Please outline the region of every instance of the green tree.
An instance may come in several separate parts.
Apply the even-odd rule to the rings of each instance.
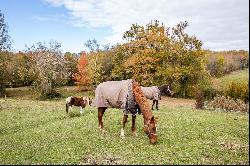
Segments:
[[[8,66],[8,64],[10,57],[7,55],[9,55],[8,50],[10,50],[11,46],[10,36],[8,34],[8,29],[7,24],[6,24],[4,15],[0,9],[0,97],[5,95],[6,91],[6,86],[9,82],[11,80],[9,76],[8,70],[6,70]]]
[[[8,34],[8,29],[7,24],[6,24],[4,15],[1,11],[0,9],[0,51],[10,50],[11,46],[11,42],[10,37]]]
[[[77,71],[77,65],[79,57],[78,55],[74,53],[66,52],[64,55],[64,57],[66,61],[66,68],[68,72],[69,74],[70,72],[70,74],[67,80],[67,85],[74,85],[73,73],[76,73]]]

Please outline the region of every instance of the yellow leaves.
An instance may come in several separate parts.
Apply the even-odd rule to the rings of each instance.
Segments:
[[[142,55],[135,55],[130,57],[129,57],[124,64],[124,66],[125,68],[132,67],[140,65],[146,65],[146,66],[150,64],[154,64],[158,62],[159,60],[158,58],[150,57],[146,57]]]

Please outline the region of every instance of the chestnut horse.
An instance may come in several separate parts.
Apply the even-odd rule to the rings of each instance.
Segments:
[[[72,106],[75,106],[80,107],[80,112],[82,115],[83,111],[83,107],[84,109],[87,104],[90,105],[91,105],[91,100],[87,97],[75,97],[71,96],[67,98],[66,99],[66,113],[68,113],[68,109],[69,107],[71,111],[72,110]]]
[[[153,100],[152,106],[152,110],[155,108],[153,108],[156,103],[156,110],[159,110],[158,104],[159,104],[158,100],[161,100],[161,95],[165,93],[165,94],[170,95],[172,95],[171,86],[166,84],[165,85],[159,86],[143,87],[141,87],[142,90],[147,99]]]
[[[127,122],[128,114],[132,114],[132,126],[131,130],[133,135],[136,135],[136,129],[135,125],[136,115],[140,110],[142,114],[144,119],[144,132],[148,135],[150,143],[154,145],[157,141],[156,126],[156,118],[152,114],[150,106],[138,83],[131,79],[130,80],[114,81],[110,81],[104,82],[98,85],[95,91],[95,97],[92,104],[98,108],[98,116],[99,128],[103,130],[103,126],[104,127],[102,118],[107,108],[114,108],[123,109],[124,113],[122,127],[120,136],[123,138],[125,137],[124,130],[126,122]]]

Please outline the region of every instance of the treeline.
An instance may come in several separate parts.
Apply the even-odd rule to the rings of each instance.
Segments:
[[[183,31],[188,26],[187,22],[182,22],[176,26],[171,28],[165,26],[157,21],[148,23],[145,27],[137,24],[133,24],[130,29],[124,33],[123,38],[128,42],[113,47],[100,50],[96,42],[89,41],[87,45],[91,47],[91,52],[81,57],[85,60],[84,66],[87,66],[83,75],[81,77],[86,79],[81,83],[95,86],[102,82],[110,80],[121,80],[133,78],[140,82],[144,86],[150,86],[166,84],[171,84],[175,93],[174,96],[177,97],[192,98],[196,96],[197,91],[203,91],[206,99],[211,99],[219,93],[212,87],[211,78],[214,77],[219,77],[239,69],[248,68],[249,60],[249,53],[246,51],[228,51],[218,52],[206,50],[203,50],[201,41],[194,36],[190,36]]]
[[[197,89],[210,87],[210,76],[205,66],[204,59],[204,52],[202,49],[202,42],[194,36],[191,36],[184,32],[189,23],[186,22],[182,22],[173,27],[167,27],[157,21],[152,21],[144,27],[143,25],[133,24],[129,30],[124,33],[123,38],[127,42],[123,44],[119,44],[110,48],[103,50],[93,50],[88,54],[88,58],[89,84],[96,85],[103,81],[112,80],[121,80],[133,78],[138,81],[144,86],[150,86],[166,84],[171,84],[175,92],[175,96],[182,97],[193,97],[193,92]]]
[[[228,51],[212,51],[206,50],[205,53],[205,57],[207,61],[206,63],[206,67],[209,72],[211,76],[218,77],[225,75],[237,70],[241,70],[249,67],[249,52],[244,50],[240,50],[238,51],[234,50]]]
[[[61,95],[57,93],[56,88],[65,85],[71,85],[76,84],[83,89],[93,89],[100,83],[106,81],[115,80],[134,79],[144,86],[152,86],[166,84],[172,85],[175,97],[193,98],[198,91],[203,91],[207,98],[213,98],[214,92],[211,81],[212,76],[221,76],[235,70],[246,68],[249,64],[249,53],[246,51],[237,51],[215,52],[202,49],[202,42],[194,36],[193,37],[184,32],[189,23],[185,22],[181,22],[174,27],[168,27],[156,20],[151,22],[145,26],[133,24],[128,31],[124,32],[123,39],[127,42],[111,46],[107,45],[101,50],[96,40],[88,40],[85,44],[90,50],[88,53],[83,51],[81,54],[62,53],[60,49],[61,45],[57,41],[53,41],[47,44],[39,42],[28,48],[22,52],[15,53],[5,50],[0,50],[0,95],[5,95],[5,87],[31,86],[35,87],[43,97],[52,97]]]
[[[3,96],[5,93],[5,88],[8,87],[33,86],[40,92],[41,96],[48,97],[48,96],[57,94],[56,92],[56,88],[65,85],[73,85],[72,74],[76,72],[76,66],[79,56],[75,54],[67,53],[63,54],[60,49],[61,45],[56,41],[52,41],[48,44],[39,42],[28,48],[23,52],[14,53],[9,51],[0,51],[0,69],[1,73],[0,78],[1,95]]]

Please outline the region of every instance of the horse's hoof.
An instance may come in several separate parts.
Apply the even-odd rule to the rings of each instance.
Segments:
[[[132,133],[133,136],[137,137],[138,136],[136,132]]]
[[[107,132],[106,130],[102,129],[101,128],[101,133],[104,134],[108,133]]]
[[[122,139],[125,139],[125,135],[120,135],[121,140]]]

